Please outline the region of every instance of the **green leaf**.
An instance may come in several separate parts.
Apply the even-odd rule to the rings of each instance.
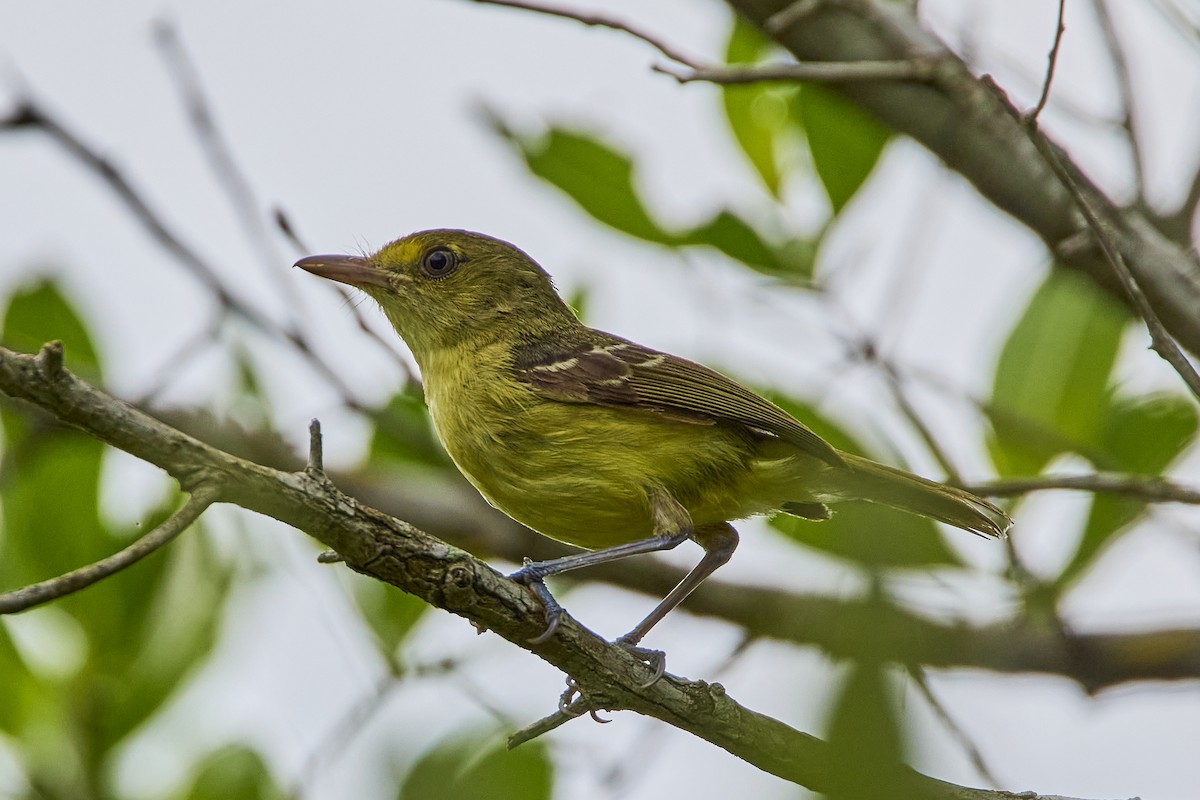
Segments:
[[[824,521],[807,520],[779,513],[770,519],[771,526],[796,542],[828,554],[873,567],[914,568],[959,565],[959,560],[946,544],[933,521],[917,515],[869,502],[844,502],[830,505],[833,517]]]
[[[369,447],[369,460],[376,465],[381,461],[396,461],[407,464],[436,468],[440,470],[452,467],[452,463],[434,432],[428,412],[419,386],[407,385],[393,397],[376,417],[374,430]]]
[[[97,507],[102,443],[61,424],[47,414],[27,409],[7,408],[0,412],[7,458],[20,468],[9,469],[0,488],[4,537],[0,542],[0,590],[49,578],[103,557],[115,547],[102,528]],[[44,342],[55,339],[63,340],[68,366],[94,376],[101,374],[96,352],[80,318],[52,283],[44,282],[15,294],[4,313],[4,324],[0,339],[10,348],[35,353]]]
[[[541,139],[531,140],[514,133],[494,115],[490,121],[500,135],[517,148],[531,172],[564,192],[597,221],[640,240],[673,248],[697,245],[710,246],[756,270],[770,274],[804,278],[811,276],[815,255],[815,244],[801,240],[788,240],[779,245],[772,243],[745,219],[729,210],[718,211],[711,219],[691,230],[679,232],[665,229],[654,220],[633,186],[633,164],[630,157],[586,134],[553,127]]]
[[[881,798],[906,797],[897,781],[897,775],[903,771],[904,745],[901,728],[896,709],[895,693],[889,684],[882,662],[871,659],[857,662],[851,667],[832,712],[827,733],[829,747],[832,790],[826,795],[835,800],[877,800]],[[863,636],[884,635],[883,631],[862,631]]]
[[[1054,455],[1073,451],[1095,460],[1102,421],[1108,405],[1108,384],[1128,312],[1083,277],[1061,268],[1052,268],[1010,335],[999,358],[989,413],[994,433],[989,445],[996,468],[1003,475],[1036,475]]]
[[[231,745],[208,755],[201,764],[186,800],[267,800],[284,797],[284,793],[279,789],[261,756],[247,747],[239,745]]]
[[[661,228],[651,217],[643,205],[634,186],[632,160],[627,156],[589,136],[554,127],[538,140],[532,140],[516,135],[497,118],[492,117],[493,127],[508,141],[515,146],[532,173],[562,190],[595,219],[631,236],[658,244],[672,244],[676,238]]]
[[[1160,475],[1195,439],[1198,423],[1196,410],[1190,401],[1179,396],[1159,394],[1140,398],[1119,398],[1107,408],[1101,431],[1101,448],[1107,459],[1119,470],[1135,474]],[[1145,513],[1145,502],[1110,494],[1097,494],[1094,498],[1082,539],[1074,555],[1057,580],[1058,587],[1063,587],[1079,577],[1118,536]]]
[[[377,636],[380,648],[388,658],[393,658],[397,650],[429,607],[427,603],[414,596],[376,580],[356,577],[352,579],[354,595],[365,619]]]
[[[680,237],[680,243],[707,245],[717,249],[734,259],[764,273],[787,273],[792,276],[811,277],[814,260],[795,253],[786,255],[765,241],[746,221],[729,211],[721,211],[706,224]]]
[[[865,182],[878,160],[890,136],[890,130],[841,95],[824,86],[806,82],[794,99],[795,116],[803,127],[816,171],[822,182],[835,213],[839,213]]]
[[[544,746],[537,742],[528,743],[512,751],[506,749],[502,740],[494,736],[476,735],[447,739],[422,757],[410,770],[398,794],[399,800],[460,800],[464,798],[486,798],[490,800],[550,800],[553,787],[553,767]]]
[[[88,690],[109,700],[101,730],[107,733],[107,744],[115,746],[157,713],[178,691],[188,675],[201,667],[217,641],[224,606],[235,575],[234,564],[217,553],[199,522],[159,552],[88,591],[96,594],[89,598],[112,623],[105,627],[89,621],[92,644],[91,678],[109,688],[104,693]],[[139,527],[142,534],[149,531],[181,504],[174,491],[165,504]]]
[[[18,291],[13,297],[3,315],[4,325],[0,340],[5,347],[21,352],[36,354],[44,343],[57,339],[63,342],[67,367],[92,382],[100,382],[101,377],[99,359],[83,321],[52,281],[44,280]]]
[[[781,179],[777,157],[777,139],[789,128],[788,111],[789,99],[796,91],[795,87],[785,87],[765,83],[741,85],[724,85],[721,90],[725,114],[736,141],[773,196],[780,195]],[[725,59],[728,64],[757,62],[772,49],[773,43],[763,35],[740,15],[735,15],[726,50]]]
[[[858,563],[875,567],[903,567],[910,568],[960,564],[959,560],[946,544],[934,521],[915,515],[869,502],[845,502],[830,505],[833,516],[825,521],[807,520],[779,513],[770,519],[771,526],[795,542]],[[853,436],[806,404],[769,392],[770,399],[801,421],[839,450],[869,456]]]

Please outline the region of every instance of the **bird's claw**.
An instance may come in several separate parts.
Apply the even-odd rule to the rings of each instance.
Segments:
[[[641,647],[629,640],[626,635],[614,640],[614,644],[627,652],[635,658],[647,664],[654,671],[649,680],[639,686],[641,688],[648,688],[662,678],[666,669],[666,655],[664,651]]]
[[[526,640],[533,645],[541,644],[549,640],[557,630],[561,622],[564,611],[561,605],[557,602],[544,582],[544,578],[537,570],[529,568],[535,563],[526,557],[523,567],[510,575],[509,578],[529,587],[544,607],[547,625],[544,631],[537,636]]]
[[[581,702],[585,700],[576,680],[569,676],[565,679],[567,687],[559,698],[558,708],[561,713],[576,717],[581,716],[586,711],[596,723],[606,724],[612,720],[602,718],[594,707],[584,706],[575,711],[571,707],[577,696]]]

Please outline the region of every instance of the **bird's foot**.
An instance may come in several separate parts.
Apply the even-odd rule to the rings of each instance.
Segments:
[[[637,640],[632,638],[632,634],[626,634],[612,643],[624,650],[637,659],[647,664],[653,671],[649,680],[642,684],[640,688],[648,688],[658,681],[665,674],[666,664],[666,655],[664,651],[641,647],[636,644]]]
[[[564,611],[562,607],[552,595],[544,580],[544,576],[536,567],[535,563],[526,557],[523,567],[507,577],[529,587],[544,607],[547,626],[541,634],[528,640],[532,644],[541,644],[549,640],[560,625]]]

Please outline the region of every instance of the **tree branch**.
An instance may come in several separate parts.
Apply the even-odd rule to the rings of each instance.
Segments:
[[[963,489],[987,497],[1013,497],[1044,490],[1071,490],[1113,494],[1147,502],[1200,504],[1200,489],[1182,485],[1161,477],[1120,474],[1116,473],[1095,473],[1083,475],[1046,475],[1030,478],[1003,479],[994,481],[962,484]]]
[[[673,77],[680,83],[703,82],[730,85],[770,82],[816,81],[827,83],[891,80],[929,80],[934,76],[936,64],[919,59],[888,61],[866,61],[839,63],[787,63],[740,67],[698,67],[682,70],[666,65],[652,65],[654,71]]]
[[[203,485],[193,492],[183,506],[152,531],[122,550],[106,558],[57,577],[11,591],[0,595],[0,615],[17,613],[66,596],[86,588],[125,569],[168,543],[191,525],[216,499],[216,492]]]
[[[836,791],[839,785],[828,744],[737,704],[719,685],[684,681],[669,675],[644,688],[650,668],[566,617],[554,638],[536,646],[529,641],[544,629],[543,612],[530,591],[466,553],[407,524],[356,502],[313,471],[283,472],[240,459],[186,435],[84,383],[65,370],[46,370],[34,358],[0,348],[0,391],[38,405],[97,438],[166,470],[189,492],[206,486],[217,498],[272,517],[302,530],[339,553],[350,568],[388,583],[492,631],[571,675],[595,708],[631,710],[651,716],[707,740],[763,770],[821,792]],[[1008,800],[1010,793],[963,787],[930,778],[902,765],[882,767],[899,794],[950,800]]]
[[[1079,271],[1126,303],[1130,301],[1103,253],[1096,246],[1071,247],[1087,226],[1071,196],[1036,149],[1007,99],[989,81],[974,76],[963,62],[920,25],[907,6],[863,0],[805,0],[797,4],[783,0],[727,0],[732,7],[764,30],[802,62],[847,62],[931,59],[939,64],[932,82],[858,82],[833,87],[894,130],[910,135],[971,182],[984,197],[1031,228],[1044,240],[1062,265]],[[1200,265],[1184,243],[1169,240],[1137,210],[1117,208],[1097,187],[1071,167],[1080,190],[1103,217],[1122,221],[1113,227],[1114,244],[1167,330],[1189,351],[1200,354]]]

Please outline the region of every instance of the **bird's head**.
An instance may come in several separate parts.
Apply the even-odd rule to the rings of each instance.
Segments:
[[[575,321],[572,312],[558,296],[548,274],[524,252],[509,243],[485,235],[461,230],[438,229],[419,232],[397,239],[369,256],[323,255],[303,258],[294,265],[311,273],[358,288],[377,301],[419,360],[438,349],[505,336],[524,338]]]

